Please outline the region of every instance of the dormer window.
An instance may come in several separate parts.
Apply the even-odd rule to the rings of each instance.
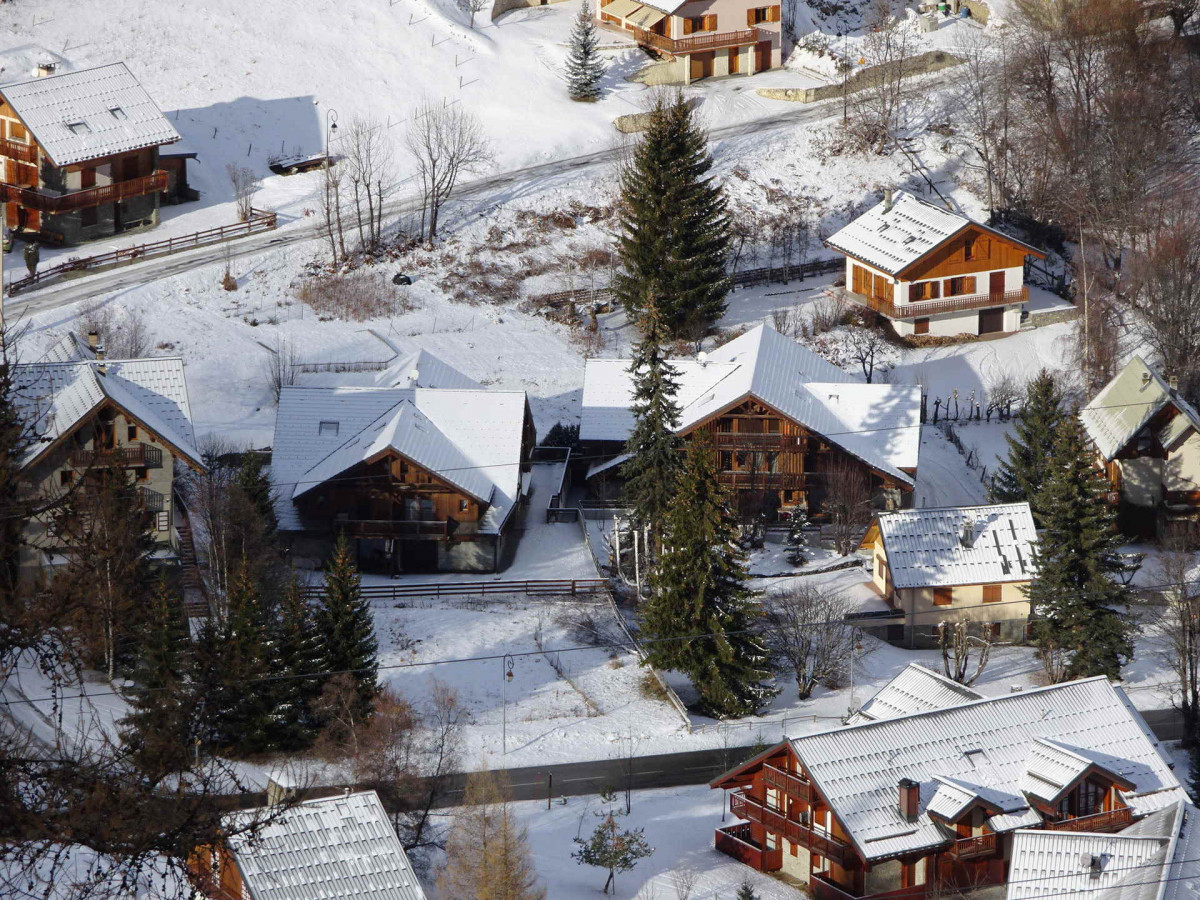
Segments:
[[[91,133],[91,130],[87,123],[82,121],[72,122],[67,123],[67,128],[75,135],[86,135]]]
[[[319,436],[337,436],[339,433],[340,423],[337,421],[330,421],[320,421],[318,430]]]

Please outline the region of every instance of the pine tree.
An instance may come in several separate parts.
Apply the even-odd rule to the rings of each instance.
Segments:
[[[663,347],[664,334],[662,320],[655,304],[646,307],[642,319],[643,339],[635,346],[630,368],[633,384],[631,408],[635,423],[624,448],[629,457],[622,467],[625,502],[632,511],[635,526],[649,529],[652,546],[656,549],[660,544],[664,521],[673,499],[680,463],[675,430],[679,422],[680,410],[675,398],[678,390],[678,372],[668,363]]]
[[[602,819],[589,839],[575,837],[574,841],[579,849],[571,854],[581,865],[587,865],[607,870],[608,875],[602,893],[607,894],[611,886],[616,893],[615,874],[633,870],[639,860],[650,856],[655,851],[644,838],[643,829],[620,829],[617,822],[618,811],[611,809],[601,814]]]
[[[569,96],[573,101],[594,102],[601,97],[600,83],[606,67],[599,54],[599,36],[589,3],[584,0],[571,33],[566,69]]]
[[[699,693],[703,710],[721,719],[754,713],[776,693],[762,683],[769,675],[766,650],[758,639],[746,632],[762,614],[747,587],[746,559],[737,545],[737,527],[728,505],[728,494],[718,483],[714,450],[701,432],[693,438],[666,521],[664,549],[650,579],[654,594],[645,606],[641,626],[651,665],[686,673]]]
[[[748,880],[744,880],[741,884],[735,897],[735,900],[759,900],[758,896],[755,892],[752,885]]]
[[[620,251],[623,270],[615,279],[615,293],[633,317],[650,303],[658,303],[668,335],[697,340],[724,314],[730,283],[725,271],[731,231],[724,193],[710,174],[713,160],[707,148],[706,136],[680,91],[669,100],[660,94],[650,112],[649,124],[621,176],[622,205]]]
[[[303,593],[300,583],[293,579],[286,588],[277,613],[274,673],[283,677],[276,683],[271,741],[273,747],[283,750],[293,750],[305,747],[310,743],[317,729],[312,710],[313,703],[320,694],[325,680],[318,674],[322,671],[322,645],[314,613]]]
[[[139,653],[132,675],[134,686],[128,696],[130,711],[120,722],[120,737],[141,770],[153,777],[182,770],[190,758],[192,738],[192,704],[187,678],[189,669],[187,624],[180,599],[172,592],[165,579],[160,579],[139,636]]]
[[[337,538],[331,560],[326,571],[323,603],[317,614],[318,631],[323,642],[322,667],[327,672],[351,672],[358,685],[362,708],[359,715],[369,716],[370,705],[377,692],[377,645],[369,603],[361,596],[361,578],[357,569],[350,544],[342,532]]]
[[[808,536],[806,530],[810,524],[810,519],[805,511],[797,509],[791,512],[788,524],[788,534],[785,545],[788,551],[788,560],[790,564],[797,567],[804,566],[808,560],[806,550],[808,542]]]
[[[275,673],[275,657],[269,612],[247,561],[243,560],[238,566],[228,596],[228,614],[220,633],[222,643],[220,679],[223,743],[237,753],[252,754],[271,749],[278,682],[264,680]]]
[[[1009,449],[1008,456],[999,464],[991,489],[994,502],[1030,502],[1035,519],[1040,526],[1042,519],[1038,496],[1047,479],[1049,454],[1060,424],[1064,417],[1061,407],[1063,398],[1054,376],[1043,368],[1028,386],[1021,413],[1014,426],[1014,434],[1005,436]]]
[[[1094,463],[1094,453],[1076,416],[1068,416],[1060,424],[1051,450],[1047,477],[1038,496],[1042,515],[1042,531],[1035,557],[1035,575],[1028,588],[1034,618],[1034,636],[1044,654],[1061,649],[1070,653],[1070,660],[1060,672],[1067,678],[1100,675],[1118,679],[1122,665],[1133,655],[1129,624],[1113,607],[1128,603],[1127,591],[1114,576],[1124,567],[1118,552],[1123,540],[1116,528],[1116,514],[1105,499],[1108,484]]]
[[[275,514],[273,490],[269,479],[264,470],[264,464],[262,456],[254,452],[248,452],[243,455],[242,460],[235,478],[235,483],[252,505],[257,512],[266,535],[273,535],[277,529],[277,519]]]

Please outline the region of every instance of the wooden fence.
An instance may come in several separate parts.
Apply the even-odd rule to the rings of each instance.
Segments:
[[[11,295],[49,279],[73,272],[81,272],[104,266],[126,263],[209,245],[265,231],[274,230],[277,226],[276,212],[253,210],[250,218],[246,221],[155,242],[122,249],[88,257],[70,259],[65,262],[36,272],[31,276],[10,282],[7,286],[7,293]]]
[[[360,594],[371,603],[395,602],[412,598],[430,598],[516,594],[527,596],[589,596],[608,592],[608,584],[603,578],[596,579],[484,581],[415,583],[401,582],[388,585],[362,585]],[[314,586],[306,589],[306,595],[313,599],[323,596],[325,589],[321,586]]]

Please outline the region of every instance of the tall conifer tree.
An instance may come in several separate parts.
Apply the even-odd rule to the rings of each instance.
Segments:
[[[294,579],[288,584],[277,611],[275,655],[275,673],[282,676],[275,684],[275,702],[272,743],[277,749],[292,750],[306,746],[315,734],[316,726],[312,711],[312,703],[320,694],[324,681],[320,674],[323,663],[321,636],[318,631],[315,614],[304,595],[299,582]]]
[[[245,452],[235,478],[235,482],[255,509],[261,521],[261,525],[267,536],[273,535],[277,528],[277,519],[275,513],[273,491],[270,481],[265,472],[262,456],[254,452]]]
[[[746,559],[738,546],[736,521],[729,507],[728,493],[718,484],[715,453],[709,441],[699,432],[689,446],[674,501],[667,516],[664,548],[651,579],[653,595],[644,607],[641,625],[651,665],[683,672],[692,680],[705,711],[719,718],[743,716],[757,712],[776,692],[762,683],[770,674],[767,649],[748,631],[762,615],[747,585]]]
[[[707,147],[707,137],[680,91],[669,98],[660,94],[650,112],[650,122],[621,176],[622,204],[620,251],[623,270],[615,279],[616,294],[632,316],[652,302],[657,303],[669,336],[697,340],[724,314],[730,283],[725,270],[730,239],[730,223],[723,190],[710,174],[713,161]]]
[[[1034,637],[1042,649],[1069,651],[1070,660],[1060,674],[1068,678],[1102,675],[1118,679],[1121,667],[1133,654],[1129,626],[1115,607],[1128,603],[1127,591],[1115,577],[1123,567],[1118,551],[1123,541],[1116,527],[1116,514],[1104,498],[1109,486],[1095,464],[1093,450],[1076,416],[1068,416],[1060,423],[1050,456],[1047,476],[1039,496],[1042,532],[1035,557],[1037,570],[1027,592],[1034,610]]]
[[[241,753],[257,753],[271,748],[274,717],[277,700],[277,683],[264,680],[274,673],[274,641],[266,600],[261,594],[249,563],[243,559],[237,569],[228,597],[228,615],[224,623],[221,636],[223,642],[221,683],[225,743]]]
[[[570,37],[569,52],[566,64],[566,76],[569,95],[573,101],[594,102],[601,97],[600,83],[605,70],[605,65],[599,54],[599,37],[590,4],[584,0],[577,17]]]
[[[361,595],[361,578],[356,566],[352,548],[342,532],[336,541],[332,558],[326,571],[324,601],[317,614],[317,626],[323,642],[322,665],[327,673],[352,672],[357,685],[361,706],[359,712],[362,717],[369,716],[372,702],[378,691],[377,674],[377,645],[369,603]]]
[[[641,315],[642,340],[635,346],[630,368],[633,384],[631,409],[635,423],[626,444],[627,460],[620,471],[624,480],[625,503],[632,509],[635,526],[649,529],[652,546],[657,548],[660,544],[665,518],[674,496],[680,464],[675,428],[679,425],[680,409],[676,400],[678,389],[678,373],[668,362],[664,349],[665,334],[662,318],[655,303],[650,303]]]
[[[1005,435],[1009,450],[1007,456],[999,465],[991,489],[995,502],[1030,502],[1034,516],[1041,524],[1041,511],[1038,496],[1047,479],[1050,453],[1059,425],[1063,421],[1062,394],[1052,374],[1043,368],[1028,386],[1020,417],[1016,419],[1012,435]]]

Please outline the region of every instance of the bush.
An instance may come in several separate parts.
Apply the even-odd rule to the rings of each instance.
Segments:
[[[643,675],[639,682],[639,690],[640,696],[644,699],[662,702],[669,702],[669,695],[656,675],[651,671],[646,671]]]
[[[296,290],[295,297],[322,317],[359,322],[409,311],[412,307],[410,302],[391,291],[370,273],[358,271],[342,275],[319,275],[303,280]]]

